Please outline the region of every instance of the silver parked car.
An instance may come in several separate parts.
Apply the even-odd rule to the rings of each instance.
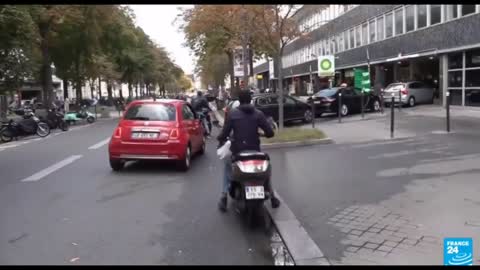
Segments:
[[[395,103],[398,103],[400,95],[399,92],[401,93],[401,101],[402,105],[407,105],[411,107],[415,106],[417,104],[424,103],[433,104],[434,98],[435,88],[429,86],[425,83],[418,81],[411,81],[413,82],[397,83],[393,83],[387,86],[384,91],[384,102],[387,104],[391,103],[392,92],[395,99]]]

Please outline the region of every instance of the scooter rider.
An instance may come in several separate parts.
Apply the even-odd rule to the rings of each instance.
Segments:
[[[203,113],[204,109],[207,113],[204,113],[208,124],[208,128],[210,132],[212,130],[212,126],[211,119],[209,113],[211,110],[209,106],[208,100],[203,96],[203,92],[201,91],[197,91],[197,95],[192,102],[193,110],[194,108],[195,112],[199,112]]]
[[[255,151],[260,151],[260,136],[258,132],[258,128],[262,129],[266,137],[269,138],[274,136],[274,132],[263,113],[255,108],[251,103],[251,95],[249,91],[240,91],[239,98],[240,105],[229,113],[226,120],[223,128],[220,134],[217,138],[221,147],[229,137],[232,143],[231,148],[232,156],[242,151],[252,150]],[[227,157],[225,161],[223,187],[221,199],[218,205],[221,211],[226,211],[227,205],[227,195],[232,173],[231,160]],[[267,190],[269,190],[271,195],[271,203],[273,208],[277,208],[280,204],[280,202],[274,195],[270,179],[267,181]],[[233,136],[230,135],[233,130]]]

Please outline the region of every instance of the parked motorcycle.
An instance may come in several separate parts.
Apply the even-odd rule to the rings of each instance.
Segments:
[[[46,121],[51,129],[55,129],[58,128],[62,130],[63,131],[67,131],[69,128],[69,124],[65,119],[65,117],[63,113],[59,111],[56,107],[53,108],[48,110],[47,115],[47,119]]]
[[[269,155],[266,153],[254,151],[244,151],[232,156],[232,176],[229,190],[229,194],[232,199],[234,204],[239,212],[244,214],[247,220],[247,224],[252,228],[257,219],[263,219],[265,226],[269,227],[269,221],[268,216],[265,212],[264,201],[270,199],[270,194],[268,186],[268,182],[271,176],[271,167]]]
[[[66,113],[64,118],[67,123],[69,124],[73,124],[81,120],[85,120],[89,123],[93,123],[96,119],[95,115],[88,111],[86,105],[83,105],[80,110],[81,111],[75,112],[68,112]]]
[[[2,123],[2,127],[0,130],[0,139],[4,142],[10,142],[15,138],[16,140],[20,136],[26,136],[35,134],[41,137],[47,137],[50,133],[50,128],[46,122],[42,121],[31,111],[26,111],[23,119],[17,122],[11,120],[7,122]]]

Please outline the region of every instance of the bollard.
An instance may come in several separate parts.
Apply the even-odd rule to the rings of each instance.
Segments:
[[[364,119],[364,91],[362,88],[361,95],[361,111],[362,119]]]
[[[446,125],[447,131],[449,134],[450,130],[450,93],[448,90],[446,93]]]
[[[315,104],[313,96],[311,100],[312,104],[312,113],[313,117],[312,122],[312,128],[315,128],[315,121],[316,117],[315,110]]]
[[[342,96],[341,89],[338,95],[338,103],[337,101],[338,109],[338,122],[341,123],[341,118],[342,118],[341,114],[342,102]]]
[[[384,103],[385,105],[384,100],[384,90],[383,87],[380,91],[380,97],[381,95],[380,100],[381,98],[380,103],[380,111],[382,115],[384,112],[384,105],[385,107]]]
[[[390,123],[391,121],[390,130],[390,137],[393,138],[394,138],[394,102],[395,96],[394,98],[394,93],[392,93],[391,104],[392,104],[391,109],[391,116]]]
[[[399,91],[399,111],[401,111],[402,103],[402,99],[401,101],[402,95],[401,97],[402,94],[400,90]]]
[[[97,106],[95,103],[95,109],[94,107],[95,113],[95,119],[97,119]]]

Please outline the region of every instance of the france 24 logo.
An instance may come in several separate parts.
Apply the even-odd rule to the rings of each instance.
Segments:
[[[444,265],[473,265],[473,242],[472,238],[444,238]]]

